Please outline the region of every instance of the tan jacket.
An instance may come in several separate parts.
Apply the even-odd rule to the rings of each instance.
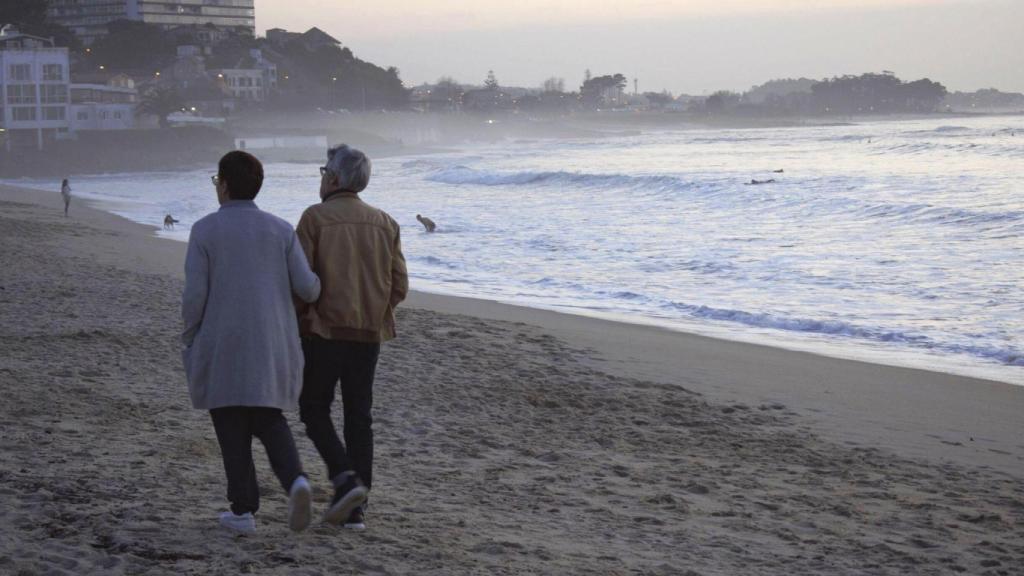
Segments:
[[[382,343],[396,336],[394,309],[408,294],[408,281],[406,263],[401,250],[399,226],[388,214],[362,201],[355,192],[338,192],[328,197],[325,202],[309,207],[301,217],[296,232],[312,269],[320,277],[322,288],[319,300],[313,305],[297,304],[302,336],[317,335],[327,339]]]

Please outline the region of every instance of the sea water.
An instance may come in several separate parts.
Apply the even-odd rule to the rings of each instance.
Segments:
[[[362,197],[390,213],[402,226],[402,241],[414,289],[613,318],[722,337],[893,364],[922,367],[1024,384],[1024,116],[867,123],[819,127],[650,131],[639,135],[570,140],[511,141],[422,156],[375,159],[372,181]],[[190,224],[217,207],[210,179],[216,159],[204,170],[73,177],[74,194],[102,201],[112,211],[142,223],[159,225],[168,212],[182,222],[165,236],[186,242]],[[258,205],[295,223],[306,206],[318,200],[318,164],[269,164]],[[436,234],[425,233],[415,214],[427,215],[439,225]],[[18,185],[57,190],[54,181],[11,181]]]

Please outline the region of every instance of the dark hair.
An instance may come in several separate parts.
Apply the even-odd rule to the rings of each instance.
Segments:
[[[260,190],[264,179],[263,165],[255,156],[243,151],[233,151],[224,155],[220,160],[218,166],[218,178],[226,184],[228,197],[233,200],[251,200],[255,198]]]

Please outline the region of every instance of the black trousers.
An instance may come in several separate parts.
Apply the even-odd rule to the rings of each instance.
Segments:
[[[264,407],[221,407],[210,411],[222,454],[228,485],[228,499],[231,503],[231,509],[235,514],[254,513],[259,509],[259,491],[252,454],[252,437],[258,438],[264,446],[273,471],[284,490],[288,492],[296,478],[303,473],[297,450],[289,426],[280,409]]]
[[[343,472],[354,470],[367,487],[371,487],[373,454],[372,410],[372,388],[381,344],[326,339],[312,337],[302,339],[305,362],[303,388],[300,398],[300,416],[309,437],[326,463],[329,476],[333,479]],[[335,390],[339,382],[342,397],[344,445],[340,440],[331,418],[331,407],[335,397]]]

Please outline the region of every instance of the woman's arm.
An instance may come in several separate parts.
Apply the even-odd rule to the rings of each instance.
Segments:
[[[313,303],[319,298],[321,287],[320,280],[310,267],[305,253],[297,235],[293,232],[290,245],[287,253],[289,274],[293,293],[300,299],[307,303]]]
[[[209,257],[194,233],[190,235],[185,264],[185,286],[183,294],[182,307],[183,331],[181,335],[181,341],[186,347],[191,346],[202,322],[209,291]]]

